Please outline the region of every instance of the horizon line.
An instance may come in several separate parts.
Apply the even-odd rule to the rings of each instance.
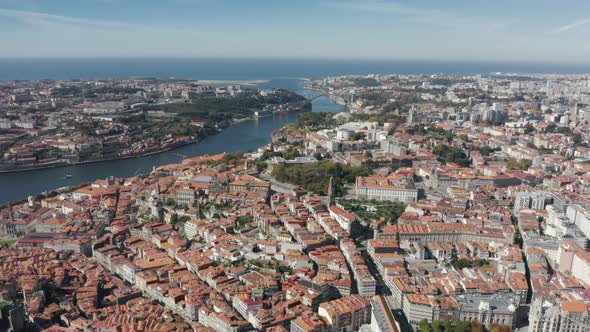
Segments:
[[[294,57],[272,56],[197,56],[154,55],[152,56],[132,55],[109,55],[87,56],[88,55],[38,56],[34,55],[28,56],[4,56],[0,55],[0,61],[7,60],[27,61],[28,60],[70,60],[74,59],[79,60],[218,60],[222,61],[233,60],[237,61],[242,60],[294,61],[343,61],[378,62],[403,62],[426,63],[448,63],[471,64],[494,64],[517,65],[536,65],[545,66],[549,65],[556,66],[590,66],[590,63],[547,61],[505,60],[483,59],[478,60],[474,59],[436,59],[420,58],[416,59],[408,58],[368,58],[312,57]]]

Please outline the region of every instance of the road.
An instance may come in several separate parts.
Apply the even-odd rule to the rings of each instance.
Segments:
[[[277,180],[272,177],[267,173],[263,173],[258,176],[262,179],[271,183],[271,190],[281,193],[293,194],[297,186],[290,184],[281,182]]]

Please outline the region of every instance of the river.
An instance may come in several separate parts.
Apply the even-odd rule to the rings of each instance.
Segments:
[[[147,173],[155,166],[181,162],[184,156],[210,155],[225,152],[242,152],[251,151],[270,142],[271,132],[295,120],[298,114],[294,113],[288,114],[276,115],[253,120],[244,121],[227,128],[218,134],[205,138],[203,141],[158,154],[143,157],[86,164],[30,171],[0,174],[0,204],[22,199],[46,191],[92,181],[112,175],[116,177],[129,177],[143,173]],[[286,88],[299,93],[308,92],[303,89],[303,81],[295,79],[274,79],[259,86],[266,87]],[[340,112],[344,109],[327,97],[323,96],[312,101],[312,112]],[[73,176],[66,180],[66,174]]]

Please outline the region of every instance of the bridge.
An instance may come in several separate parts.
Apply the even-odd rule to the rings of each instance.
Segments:
[[[320,97],[326,96],[327,95],[323,93],[315,94],[303,93],[302,95],[310,102]]]

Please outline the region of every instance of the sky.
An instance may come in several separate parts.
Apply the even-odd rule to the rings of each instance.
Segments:
[[[186,57],[346,59],[414,60],[590,64],[590,1],[578,0],[288,0],[0,0],[0,58],[57,57]]]

